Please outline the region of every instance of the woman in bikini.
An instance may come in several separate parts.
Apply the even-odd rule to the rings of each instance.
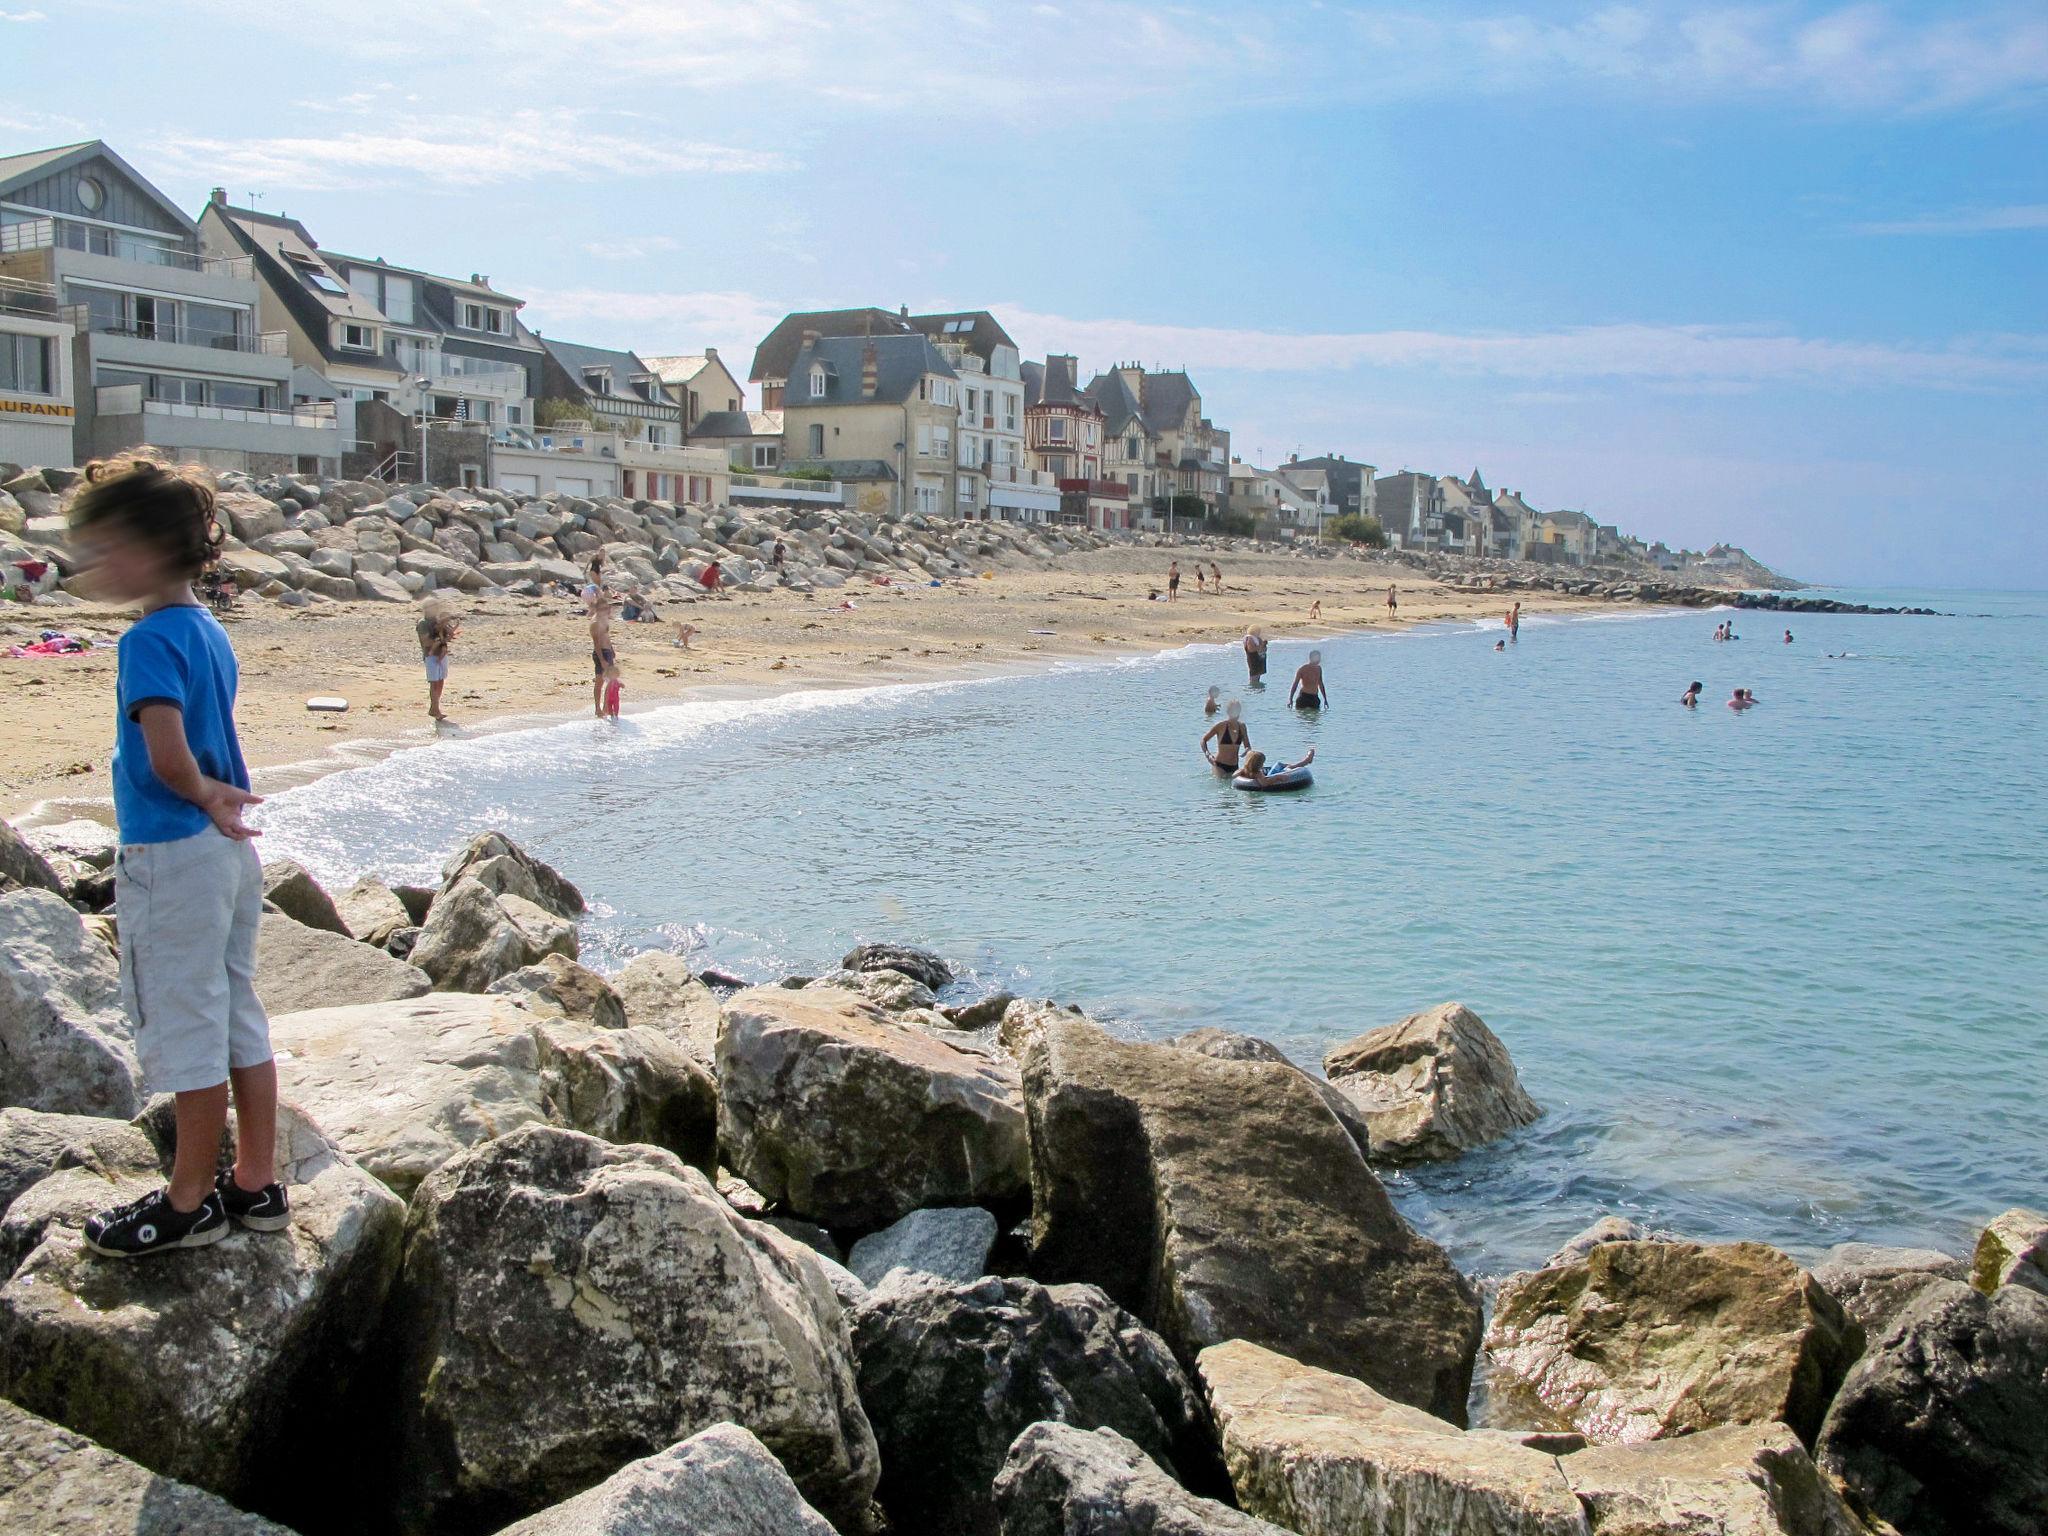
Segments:
[[[1219,771],[1234,774],[1243,756],[1250,748],[1249,733],[1241,719],[1242,705],[1233,700],[1228,706],[1225,719],[1212,726],[1201,739],[1201,748],[1209,761]]]

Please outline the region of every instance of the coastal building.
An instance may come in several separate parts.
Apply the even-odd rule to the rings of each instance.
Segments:
[[[1331,515],[1376,516],[1375,466],[1361,461],[1354,461],[1342,454],[1328,454],[1312,457],[1300,457],[1290,454],[1288,461],[1277,468],[1277,474],[1299,486],[1319,472],[1326,490],[1326,502]]]
[[[338,473],[343,446],[334,408],[325,402],[294,405],[285,336],[260,326],[259,291],[249,258],[213,256],[203,249],[195,222],[102,142],[96,140],[0,158],[0,278],[49,292],[71,332],[72,448],[64,458],[77,462],[147,445],[220,469]]]
[[[801,336],[783,385],[783,464],[785,473],[818,473],[849,486],[848,504],[864,512],[890,511],[950,517],[959,503],[955,437],[959,423],[961,376],[937,345],[917,331],[863,337],[830,337],[811,332]]]
[[[956,509],[962,517],[1027,522],[1054,521],[1063,505],[1056,476],[1031,463],[1026,437],[1026,391],[1020,350],[998,321],[987,310],[899,316],[914,330],[930,339],[959,374],[959,417],[956,435]]]
[[[1108,475],[1124,478],[1155,522],[1170,497],[1195,497],[1211,510],[1222,509],[1228,494],[1229,437],[1202,414],[1200,394],[1185,371],[1149,371],[1139,364],[1120,364],[1091,381],[1085,392],[1103,409]]]
[[[1332,513],[1327,486],[1318,472],[1290,478],[1285,472],[1265,469],[1234,458],[1230,465],[1228,509],[1253,517],[1261,537],[1321,538],[1323,521]]]
[[[31,466],[67,465],[73,460],[76,413],[73,383],[73,326],[61,312],[54,286],[0,277],[0,461]]]
[[[1424,553],[1441,547],[1444,503],[1438,476],[1405,470],[1374,479],[1375,510],[1392,548]]]
[[[1581,566],[1593,563],[1597,542],[1597,524],[1583,512],[1572,509],[1540,513],[1533,540],[1526,551],[1527,558],[1548,563]]]
[[[1492,551],[1498,558],[1523,561],[1541,515],[1533,506],[1529,505],[1519,492],[1503,490],[1494,497],[1494,533]]]
[[[683,442],[696,442],[698,424],[708,415],[726,416],[744,410],[745,389],[722,361],[716,348],[708,347],[700,354],[647,356],[645,360],[681,412]]]
[[[544,395],[537,404],[534,436],[545,444],[558,444],[589,430],[594,436],[575,451],[595,450],[619,463],[619,495],[675,502],[705,500],[688,476],[728,468],[727,459],[714,449],[702,449],[694,458],[683,451],[682,410],[649,365],[635,353],[542,338]]]
[[[870,307],[851,309],[789,313],[757,345],[748,380],[760,389],[762,409],[771,411],[785,409],[785,392],[796,358],[807,336],[826,338],[867,337],[912,334],[906,308],[896,311]]]
[[[1123,530],[1133,526],[1133,494],[1124,480],[1105,473],[1106,431],[1101,406],[1080,388],[1077,358],[1069,354],[1049,354],[1045,361],[1023,364],[1026,457],[1034,473],[1051,479],[1060,491],[1059,523],[1102,530]]]
[[[690,446],[711,447],[723,451],[734,468],[751,472],[774,472],[782,461],[784,412],[736,410],[707,412],[691,427],[686,427]]]

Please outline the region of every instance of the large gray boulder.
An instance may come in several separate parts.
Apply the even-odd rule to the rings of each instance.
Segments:
[[[979,1207],[947,1207],[914,1211],[887,1228],[857,1240],[848,1255],[848,1268],[868,1287],[879,1287],[890,1275],[923,1276],[950,1282],[967,1282],[983,1276],[999,1231],[993,1214]]]
[[[102,1260],[84,1248],[79,1233],[85,1219],[115,1201],[148,1191],[168,1170],[171,1147],[160,1141],[154,1177],[109,1183],[96,1169],[76,1168],[54,1174],[15,1204],[46,1198],[59,1206],[38,1245],[0,1290],[0,1394],[149,1467],[296,1525],[307,1510],[331,1507],[345,1433],[332,1420],[367,1349],[397,1262],[403,1204],[355,1165],[303,1114],[288,1103],[279,1112],[277,1157],[293,1210],[289,1227],[273,1235],[236,1231],[213,1245],[137,1262]]]
[[[24,1128],[18,1120],[3,1129],[16,1132],[26,1129],[23,1163],[15,1168],[20,1177],[29,1175],[38,1150],[50,1158],[42,1175],[19,1190],[0,1217],[0,1280],[12,1275],[40,1245],[53,1226],[78,1223],[80,1209],[102,1210],[148,1192],[161,1183],[164,1160],[161,1134],[152,1129],[148,1114],[134,1121],[81,1117],[40,1117],[42,1124]],[[80,1128],[65,1144],[52,1150],[45,1136],[52,1128],[51,1122],[73,1122]],[[30,1111],[14,1110],[9,1115],[35,1115]]]
[[[349,933],[359,941],[382,949],[399,929],[416,926],[405,905],[389,886],[373,878],[364,877],[335,901],[336,909]]]
[[[1669,1439],[1630,1445],[1595,1446],[1559,1458],[1558,1467],[1586,1514],[1593,1536],[1848,1536],[1868,1536],[1865,1529],[1786,1425],[1772,1423],[1720,1427]]]
[[[835,1536],[833,1527],[808,1504],[772,1453],[744,1428],[727,1423],[707,1428],[659,1453],[629,1463],[595,1487],[505,1528],[496,1536]]]
[[[495,894],[516,896],[534,903],[561,918],[575,920],[585,911],[585,901],[577,888],[554,868],[530,854],[500,832],[481,833],[443,865],[443,889],[449,889],[465,878],[475,880]]]
[[[263,864],[264,899],[290,918],[306,926],[347,937],[350,933],[332,898],[302,865],[290,859],[280,859]]]
[[[1301,1073],[1280,1063],[1217,1061],[1174,1047],[1120,1042],[1077,1015],[1055,1014],[1026,1052],[1024,1075],[1031,1144],[1033,1272],[1046,1280],[1094,1282],[1167,1338],[1185,1365],[1209,1345],[1240,1337],[1323,1367],[1355,1374],[1389,1396],[1462,1423],[1481,1324],[1478,1295],[1438,1247],[1415,1233],[1395,1210],[1348,1132]]]
[[[999,1526],[990,1487],[1014,1439],[1032,1424],[1046,1420],[1118,1431],[1186,1480],[1217,1486],[1217,1472],[1198,1408],[1185,1377],[1164,1343],[1092,1286],[1045,1287],[1028,1279],[989,1277],[962,1285],[913,1284],[879,1292],[853,1314],[861,1398],[874,1425],[883,1470],[879,1497],[897,1527],[985,1536]]]
[[[81,1435],[5,1401],[0,1401],[0,1529],[26,1536],[262,1536],[294,1536],[286,1527],[237,1509],[215,1495],[155,1473]]]
[[[1862,1507],[1910,1536],[2035,1536],[2048,1527],[2048,1297],[2008,1284],[1989,1296],[1962,1283],[1943,1280],[1924,1288],[1848,1374],[1829,1411],[1820,1436],[1818,1459]]]
[[[547,953],[560,953],[575,959],[576,947],[573,927],[564,941],[550,912],[516,895],[499,896],[477,880],[462,877],[433,902],[409,957],[411,962],[430,976],[436,991],[483,992],[501,978],[541,960]]]
[[[715,1090],[707,1074],[664,1037],[642,1028],[611,1030],[537,1014],[511,998],[436,994],[390,1003],[309,1011],[272,1018],[271,1031],[284,1090],[314,1113],[353,1157],[403,1198],[448,1159],[490,1138],[529,1125],[554,1125],[617,1142],[648,1142],[708,1168],[713,1162],[716,1132]]]
[[[535,1012],[551,1014],[608,1029],[625,1029],[628,1021],[622,1001],[604,977],[561,954],[548,954],[535,964],[499,978],[486,989],[489,993],[515,997]]]
[[[1218,1060],[1263,1062],[1295,1067],[1295,1063],[1278,1048],[1266,1040],[1213,1027],[1202,1027],[1173,1038],[1166,1043]],[[1363,1152],[1371,1152],[1371,1134],[1367,1119],[1348,1097],[1323,1080],[1302,1073]]]
[[[842,969],[812,980],[809,985],[816,987],[837,987],[860,995],[890,1013],[899,1014],[935,1008],[937,1000],[931,988],[904,973],[887,969],[856,971]]]
[[[1394,1401],[1354,1378],[1308,1366],[1250,1343],[1234,1341],[1203,1350],[1198,1372],[1219,1431],[1230,1481],[1242,1509],[1307,1536],[1345,1536],[1358,1531],[1394,1531],[1431,1536],[1585,1536],[1582,1513],[1552,1454],[1490,1431],[1467,1432],[1413,1406]]]
[[[107,1117],[59,1114],[18,1107],[0,1109],[0,1216],[4,1214],[18,1196],[53,1172],[68,1153],[87,1145],[103,1133],[129,1132],[128,1122]]]
[[[1486,1339],[1491,1422],[1574,1429],[1597,1442],[1632,1443],[1728,1425],[1784,1421],[1809,1445],[1846,1370],[1863,1348],[1863,1331],[1809,1273],[1775,1249],[1755,1243],[1617,1242],[1598,1246],[1576,1263],[1511,1276],[1500,1288]]]
[[[71,907],[49,890],[21,888],[0,892],[0,1105],[16,1105],[59,1113],[129,1117],[141,1102],[141,1073],[121,999],[122,981],[116,960]]]
[[[1012,1444],[991,1490],[1003,1536],[1248,1536],[1286,1536],[1285,1529],[1184,1490],[1137,1445],[1111,1428],[1082,1429],[1066,1423],[1042,1422],[1028,1427]]]
[[[1833,1248],[1811,1269],[1814,1278],[1862,1328],[1868,1341],[1879,1339],[1914,1298],[1935,1281],[1968,1279],[1968,1265],[1963,1259],[1932,1249],[1890,1247],[1847,1242]]]
[[[1981,1233],[1972,1255],[1970,1282],[1988,1295],[2005,1285],[2018,1285],[2048,1296],[2048,1215],[2024,1208],[2014,1208],[1994,1219]]]
[[[1448,1159],[1505,1136],[1538,1118],[1540,1111],[1524,1090],[1505,1047],[1476,1014],[1460,1003],[1446,1003],[1340,1045],[1325,1055],[1324,1067],[1331,1084],[1354,1104],[1369,1128],[1373,1159],[1396,1164]]]
[[[1026,1136],[1016,1071],[1008,1061],[978,1047],[893,1020],[872,1004],[838,989],[764,987],[740,992],[726,1002],[717,1053],[721,1145],[729,1165],[752,1186],[798,1215],[834,1226],[864,1227],[891,1222],[923,1206],[975,1203],[1021,1206],[1028,1190]]]
[[[60,856],[95,870],[104,871],[112,867],[119,845],[119,835],[115,828],[102,821],[82,818],[28,829],[22,835],[31,847],[46,857]]]
[[[842,1522],[864,1511],[878,1476],[874,1439],[855,1389],[845,1317],[820,1269],[799,1245],[770,1237],[731,1210],[704,1175],[652,1146],[613,1146],[573,1132],[530,1126],[482,1145],[443,1166],[417,1190],[407,1228],[404,1263],[392,1306],[401,1370],[395,1385],[403,1448],[401,1499],[422,1529],[478,1530],[532,1513],[602,1482],[624,1465],[724,1421],[743,1425],[774,1452],[812,1503]]]
[[[840,963],[843,969],[855,972],[893,971],[908,977],[935,992],[950,983],[953,978],[953,970],[949,962],[931,950],[913,946],[883,943],[870,943],[858,946],[843,957]]]
[[[20,832],[4,819],[0,819],[0,894],[13,887],[39,889],[58,895],[63,895],[63,883],[42,854],[26,840]]]
[[[307,926],[287,916],[266,912],[260,923],[256,991],[266,1011],[271,1014],[399,1000],[422,995],[431,990],[431,979],[416,967],[346,935]]]
[[[716,1047],[723,1010],[716,992],[694,975],[681,957],[665,951],[648,951],[634,956],[618,973],[609,978],[631,1025],[652,1028],[672,1038],[708,1071],[715,1071]]]

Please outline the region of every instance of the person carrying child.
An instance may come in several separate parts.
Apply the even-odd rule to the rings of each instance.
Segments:
[[[275,1171],[277,1080],[265,1011],[255,989],[257,941],[263,906],[262,871],[243,812],[256,803],[234,722],[239,667],[225,630],[195,595],[192,584],[219,547],[214,490],[202,471],[138,461],[93,464],[69,514],[72,536],[92,587],[110,600],[141,605],[142,616],[119,641],[116,686],[118,720],[111,774],[120,842],[115,868],[123,1001],[148,1087],[175,1095],[176,1146],[170,1180],[160,1189],[87,1220],[83,1240],[96,1255],[129,1259],[214,1243],[234,1224],[266,1233],[289,1225],[288,1199]],[[232,1094],[237,1154],[228,1169],[216,1166]]]

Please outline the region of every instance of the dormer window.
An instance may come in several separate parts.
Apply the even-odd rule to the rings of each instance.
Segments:
[[[827,392],[827,372],[822,366],[814,365],[810,372],[810,393],[812,399],[824,399]]]
[[[347,349],[373,352],[377,350],[374,329],[368,325],[353,323],[345,323],[340,327],[341,333],[340,345]]]
[[[583,377],[586,389],[594,395],[607,396],[613,394],[610,369],[602,367],[594,367],[583,370]]]

